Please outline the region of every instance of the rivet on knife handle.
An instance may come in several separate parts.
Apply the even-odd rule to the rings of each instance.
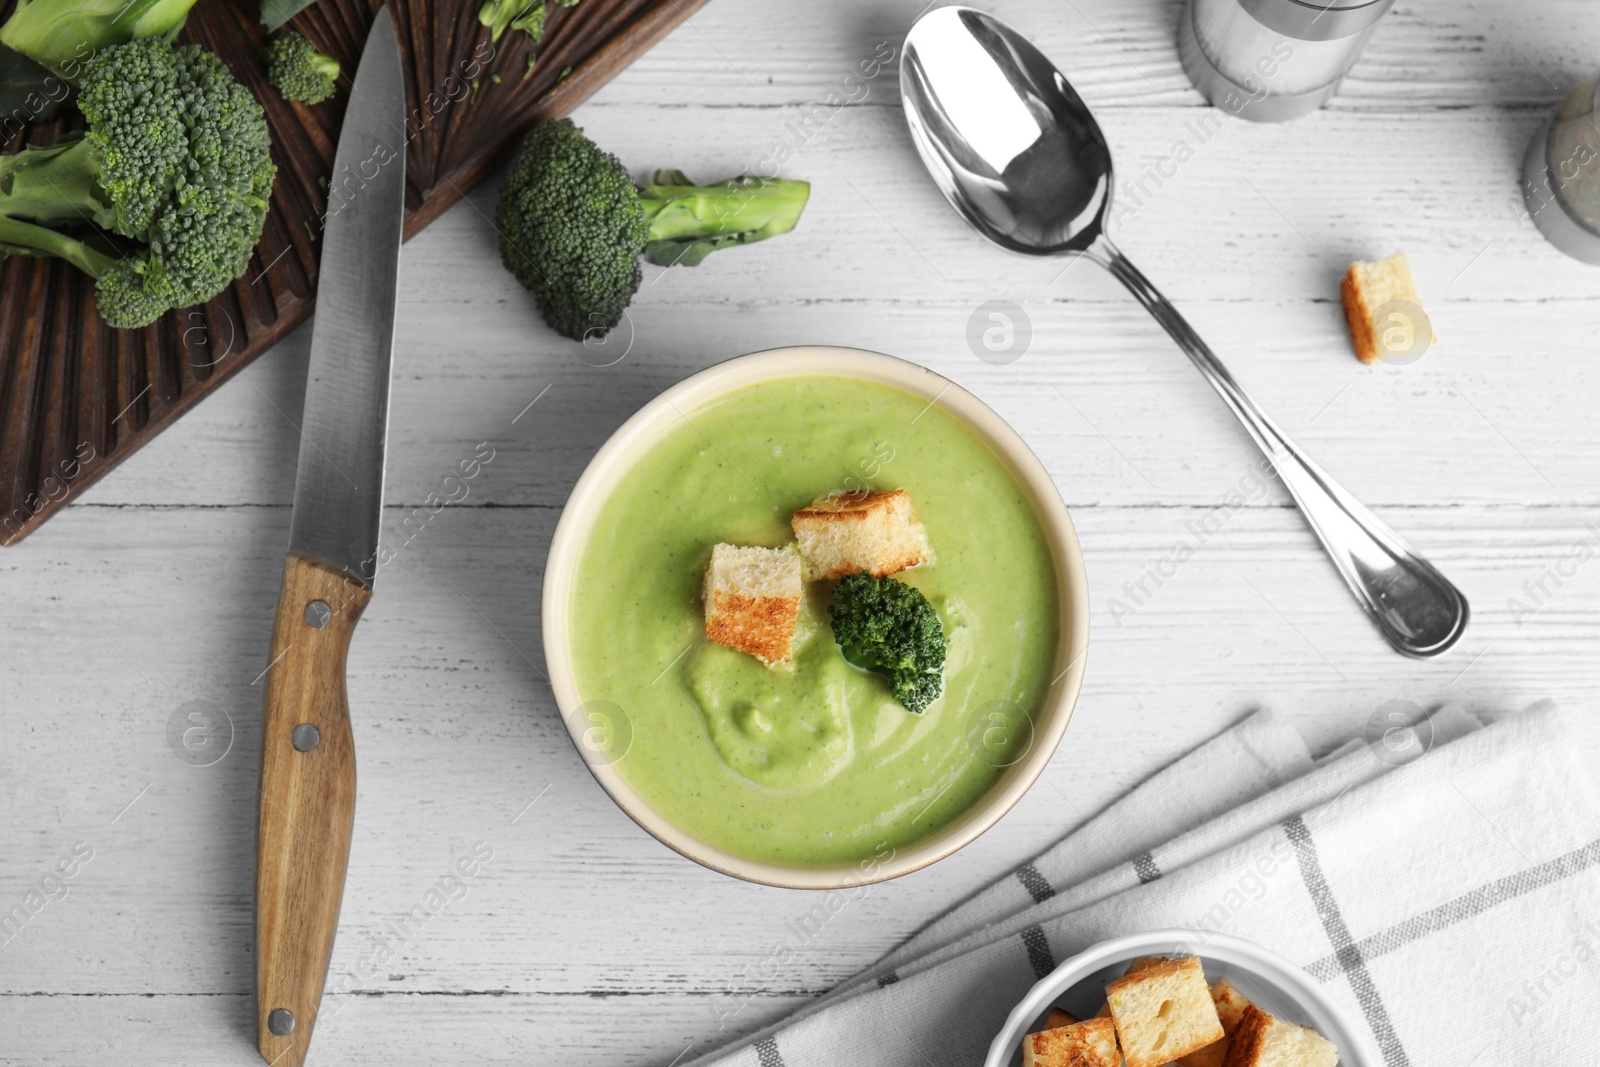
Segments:
[[[256,921],[258,1049],[274,1067],[301,1067],[315,1026],[338,920],[353,825],[356,786],[354,754],[345,683],[345,668],[350,638],[372,591],[356,580],[305,557],[287,558],[273,633],[263,720],[261,797],[256,878]]]

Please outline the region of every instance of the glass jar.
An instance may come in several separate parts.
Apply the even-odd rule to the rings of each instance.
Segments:
[[[1179,52],[1186,73],[1213,105],[1253,121],[1283,121],[1311,113],[1330,99],[1371,32],[1394,0],[1191,0],[1180,19]]]
[[[1600,73],[1579,82],[1530,144],[1524,166],[1524,197],[1532,219],[1549,241],[1566,254],[1587,263],[1600,266]]]

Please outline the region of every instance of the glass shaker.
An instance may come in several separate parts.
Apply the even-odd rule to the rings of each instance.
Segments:
[[[1248,120],[1271,122],[1295,119],[1318,109],[1331,98],[1377,22],[1392,5],[1393,0],[1191,0],[1179,20],[1179,53],[1187,75],[1213,105]]]
[[[1529,214],[1545,237],[1562,252],[1585,263],[1600,265],[1600,123],[1600,74],[1579,82],[1531,142],[1524,161],[1523,190]]]

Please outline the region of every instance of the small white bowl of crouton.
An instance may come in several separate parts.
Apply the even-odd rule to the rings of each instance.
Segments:
[[[1080,687],[1087,649],[1089,609],[1082,554],[1058,489],[1027,445],[995,412],[951,380],[904,359],[848,348],[808,345],[740,356],[692,375],[645,404],[598,452],[572,491],[552,540],[543,589],[544,651],[553,693],[575,744],[600,785],[645,830],[678,853],[732,877],[789,888],[838,889],[882,881],[926,867],[976,839],[1013,807],[1043,771],[1064,734]],[[886,634],[896,627],[905,639],[890,660]]]
[[[1161,930],[1099,943],[1063,963],[1037,984],[1011,1014],[991,1045],[984,1067],[1228,1067],[1377,1067],[1382,1062],[1372,1053],[1360,1031],[1319,985],[1286,958],[1240,938],[1185,930]]]

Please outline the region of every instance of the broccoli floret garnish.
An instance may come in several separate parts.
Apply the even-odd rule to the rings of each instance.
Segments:
[[[834,637],[847,661],[888,677],[895,699],[911,712],[919,714],[941,695],[947,646],[938,614],[920,590],[892,578],[877,578],[860,572],[843,578],[836,586],[830,612]]]
[[[175,49],[159,39],[144,39],[102,50],[84,64],[79,102],[88,130],[45,147],[0,157],[0,254],[48,255],[65,259],[97,279],[99,313],[113,327],[143,327],[166,311],[207,301],[244,272],[263,227],[274,176],[268,129],[260,106],[217,57],[195,45]]]
[[[139,39],[158,38],[170,42],[182,27],[195,0],[18,0],[15,10],[0,29],[0,43],[23,54],[74,83],[80,80],[89,59],[105,48]]]
[[[641,282],[640,253],[656,264],[696,265],[715,249],[758,241],[793,229],[810,195],[808,182],[744,176],[700,187],[678,171],[658,171],[644,189],[636,189],[619,160],[594,144],[568,119],[536,125],[520,146],[499,199],[496,220],[503,263],[534,296],[544,318],[556,330],[576,340],[604,334],[618,323]]]
[[[336,60],[319,52],[304,35],[291,30],[274,35],[267,47],[267,69],[270,82],[286,100],[309,104],[319,103],[333,96],[341,67]]]
[[[535,44],[542,35],[547,12],[545,0],[488,0],[479,8],[478,21],[491,30],[491,40],[498,41],[507,29],[515,29],[524,33]]]

